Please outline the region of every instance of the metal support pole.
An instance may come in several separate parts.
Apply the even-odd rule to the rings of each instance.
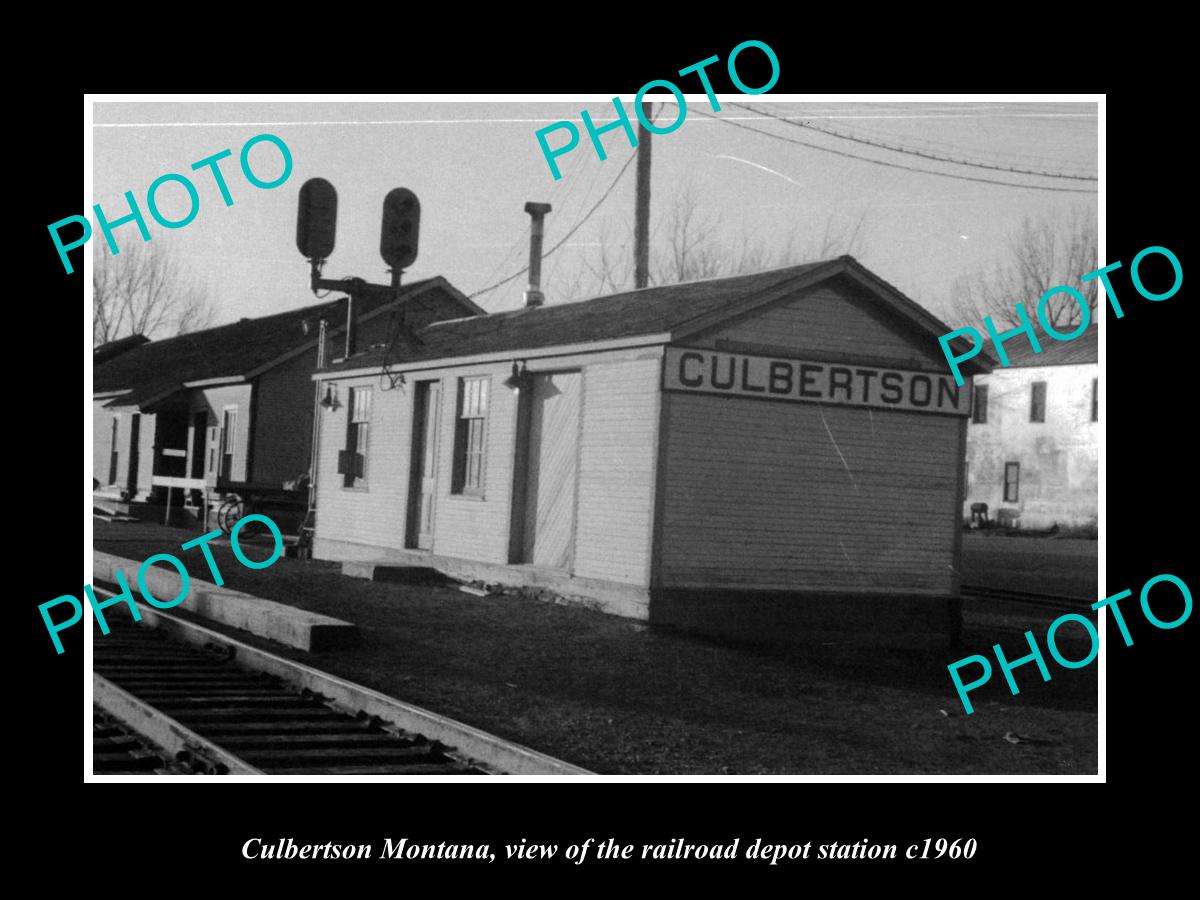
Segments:
[[[648,286],[649,270],[649,226],[650,210],[651,134],[639,119],[636,177],[635,226],[635,288],[643,288]],[[642,106],[643,117],[646,121],[650,120],[650,104],[644,102]]]

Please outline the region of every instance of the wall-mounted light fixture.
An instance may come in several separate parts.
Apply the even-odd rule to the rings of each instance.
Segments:
[[[327,386],[326,394],[321,401],[321,406],[327,409],[338,410],[341,406],[340,402],[338,398],[337,387],[336,383],[332,383]]]
[[[522,388],[527,387],[530,376],[524,361],[519,365],[515,360],[512,365],[512,374],[504,381],[504,385],[510,389],[514,394],[518,394]]]

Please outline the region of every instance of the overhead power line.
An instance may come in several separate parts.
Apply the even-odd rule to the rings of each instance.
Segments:
[[[1031,190],[1095,194],[1094,189],[1044,186],[1018,183],[987,178],[942,172],[875,159],[820,145],[742,124],[742,123],[697,109],[694,112],[738,128],[782,141],[835,155],[881,166],[945,178]]]
[[[930,150],[976,157],[983,157],[984,161],[1031,166],[1047,166],[1054,167],[1072,164],[1070,160],[1065,160],[1061,157],[1042,153],[1032,153],[1010,149],[1002,151],[965,144],[961,142],[940,140],[929,137],[918,138],[908,134],[902,134],[872,125],[866,125],[860,121],[855,121],[854,127],[860,136],[870,137],[883,141],[890,140],[902,145],[912,145],[917,149]]]
[[[580,201],[580,210],[575,217],[572,224],[578,224],[586,211],[587,205],[598,183],[599,177],[603,170],[601,166],[597,165],[587,188]],[[564,255],[557,255],[544,281],[547,286],[551,285]],[[572,189],[581,182],[577,179],[572,186]]]
[[[593,214],[603,203],[612,192],[637,156],[636,147],[609,186],[593,206],[572,227],[558,242],[543,254],[543,259],[549,256],[566,243]],[[526,266],[502,280],[469,295],[469,298],[474,298],[509,283],[527,272],[530,267]],[[651,123],[655,122],[662,110],[661,105],[658,111],[651,116]]]
[[[936,154],[901,145],[871,140],[832,129],[819,127],[809,122],[787,119],[766,111],[735,103],[731,105],[801,128],[808,129],[849,141],[938,161],[973,167],[1042,177],[1090,181],[1098,181],[1097,177],[1093,176],[1011,167],[979,161]]]
[[[577,224],[572,228],[552,247],[543,254],[543,259],[547,257],[553,253],[569,240],[600,206],[611,193],[636,157],[636,150],[626,161],[608,188]],[[467,296],[474,298],[509,283],[527,272],[529,268],[527,265],[518,271],[500,281],[473,293]]]

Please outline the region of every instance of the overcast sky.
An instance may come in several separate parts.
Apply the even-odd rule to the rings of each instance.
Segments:
[[[94,198],[112,219],[127,212],[122,194],[131,189],[143,206],[150,182],[168,172],[192,175],[202,199],[198,217],[185,227],[169,232],[147,217],[153,242],[168,246],[210,285],[218,323],[312,304],[306,264],[294,245],[298,188],[310,177],[323,176],[336,186],[339,202],[337,243],[324,274],[386,282],[386,266],[378,255],[380,209],[385,194],[393,187],[410,187],[421,201],[420,252],[405,281],[440,274],[469,296],[517,271],[527,262],[529,217],[522,211],[526,200],[550,202],[546,246],[552,247],[612,185],[632,151],[619,130],[603,136],[609,159],[599,162],[583,130],[579,113],[585,107],[598,125],[613,119],[611,102],[453,102],[97,103],[94,108]],[[720,242],[739,246],[744,238],[769,248],[818,246],[829,221],[846,228],[865,215],[858,259],[943,319],[953,279],[1003,256],[1008,236],[1026,216],[1096,210],[1096,182],[1013,173],[1003,168],[1097,175],[1097,111],[1094,103],[815,103],[721,94],[722,112],[712,113],[705,96],[689,97],[688,117],[676,132],[653,137],[652,185],[654,238],[662,242],[664,211],[677,191],[689,184],[699,204],[698,215],[718,222]],[[615,246],[631,239],[635,167],[631,165],[598,209],[543,266],[547,302],[562,301],[561,290],[603,239]],[[282,137],[294,156],[294,172],[277,190],[259,190],[245,181],[236,162],[243,143],[263,131]],[[564,118],[574,121],[583,135],[579,147],[558,159],[564,177],[554,181],[535,139],[535,130]],[[191,173],[190,164],[228,147],[234,156],[222,164],[235,205],[225,208],[207,171]],[[473,298],[490,311],[520,306],[525,277]],[[260,177],[273,178],[281,169],[275,150],[262,143],[250,157]],[[166,216],[185,209],[182,188],[168,184],[157,198]],[[871,145],[881,143],[1001,168],[961,165]],[[838,153],[951,174],[952,178],[886,167]],[[965,177],[1083,191],[1038,190],[972,181]],[[115,232],[122,242],[139,240],[135,225]],[[835,130],[858,141],[813,130]],[[669,106],[659,122],[675,118]]]

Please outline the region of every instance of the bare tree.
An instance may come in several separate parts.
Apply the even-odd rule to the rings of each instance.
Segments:
[[[652,233],[651,285],[661,285],[729,275],[745,274],[797,263],[832,258],[840,253],[860,253],[867,221],[867,212],[861,212],[857,219],[844,220],[836,210],[827,217],[822,234],[798,243],[798,232],[790,230],[785,244],[775,250],[758,237],[743,233],[735,245],[723,239],[718,219],[700,208],[694,189],[689,183],[676,192]],[[614,241],[603,229],[594,253],[585,258],[573,274],[557,282],[554,291],[557,296],[567,300],[632,289],[634,280],[632,244]],[[662,238],[654,239],[661,232],[666,232]]]
[[[133,244],[114,257],[106,247],[97,245],[94,255],[93,284],[93,344],[97,346],[129,335],[142,334],[149,337],[182,333],[206,328],[211,324],[213,313],[206,288],[172,255],[157,243]]]
[[[590,274],[596,293],[614,293],[632,285],[634,277],[634,262],[630,246],[609,240],[606,227],[601,233],[598,247],[594,259],[584,259],[582,267]],[[586,285],[586,280],[577,279],[576,288],[582,293]]]
[[[723,274],[730,266],[730,254],[720,251],[718,241],[718,224],[712,217],[701,214],[693,188],[689,185],[675,194],[666,216],[667,235],[665,248],[656,255],[651,274],[651,283],[668,284],[713,277]]]
[[[1082,283],[1081,276],[1097,268],[1097,229],[1095,215],[1076,207],[1070,213],[1026,218],[1010,237],[1006,255],[991,268],[961,275],[953,282],[950,306],[963,321],[977,322],[989,314],[998,325],[1015,326],[1021,324],[1016,306],[1023,305],[1031,322],[1035,321],[1040,297],[1052,288],[1066,285],[1081,291],[1091,311],[1095,311],[1097,300],[1096,280]],[[1070,331],[1081,321],[1082,312],[1077,301],[1067,294],[1059,294],[1046,302],[1045,318],[1058,331]]]

